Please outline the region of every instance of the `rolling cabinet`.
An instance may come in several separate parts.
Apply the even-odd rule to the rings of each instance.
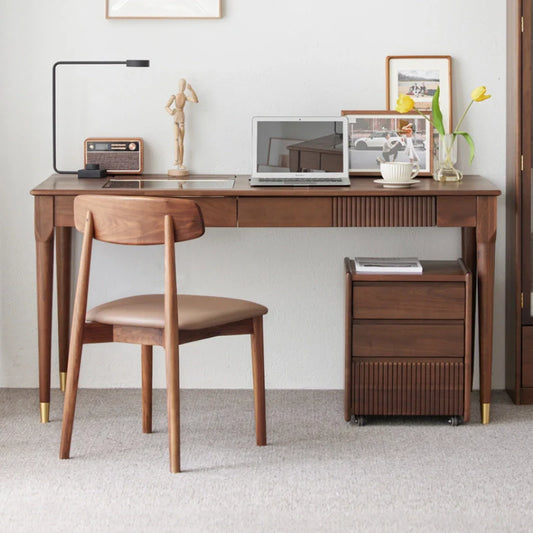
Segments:
[[[345,416],[345,421],[353,419],[361,424],[371,415],[420,415],[447,416],[453,425],[470,419],[470,402],[472,363],[472,329],[471,274],[462,261],[422,261],[423,274],[357,274],[353,260],[346,258],[345,262],[346,288]]]

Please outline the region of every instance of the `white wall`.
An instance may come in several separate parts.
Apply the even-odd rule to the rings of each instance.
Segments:
[[[163,107],[182,76],[197,90],[200,103],[187,108],[186,164],[195,172],[250,173],[251,116],[258,115],[337,115],[341,109],[384,109],[386,55],[448,54],[453,57],[453,108],[456,122],[474,87],[485,83],[495,98],[473,107],[464,125],[476,141],[477,153],[470,172],[484,175],[503,190],[505,161],[505,3],[499,0],[416,0],[411,2],[324,0],[223,0],[222,20],[105,20],[104,1],[26,0],[0,3],[0,56],[2,67],[0,87],[1,223],[0,387],[34,387],[38,385],[33,200],[28,191],[51,174],[51,66],[57,60],[150,58],[151,69],[99,68],[62,68],[58,79],[60,167],[78,169],[82,164],[81,141],[90,135],[142,136],[146,143],[146,171],[165,172],[172,164],[172,124]],[[266,382],[269,388],[343,388],[343,257],[358,254],[417,255],[423,258],[454,258],[460,256],[459,229],[323,229],[208,229],[205,238],[183,245],[180,259],[182,291],[233,295],[260,301],[271,308],[265,324]],[[184,387],[250,387],[249,346],[244,338],[211,340],[182,347],[182,383]],[[92,303],[137,289],[157,290],[163,262],[157,249],[118,250],[101,245],[95,250]],[[135,346],[101,345],[86,348],[81,382],[84,387],[139,386],[139,356]],[[499,200],[493,381],[494,388],[504,388],[504,197]],[[156,386],[164,386],[162,357],[156,359]],[[468,170],[467,149],[462,147],[460,167]],[[57,386],[57,358],[53,358],[52,384]]]

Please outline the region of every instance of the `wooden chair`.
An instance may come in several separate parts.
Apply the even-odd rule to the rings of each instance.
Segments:
[[[60,452],[60,459],[69,458],[83,343],[121,342],[141,344],[143,432],[151,433],[152,399],[152,345],[162,345],[165,349],[170,467],[171,472],[180,472],[180,444],[179,345],[215,336],[247,334],[251,335],[256,441],[259,446],[266,445],[264,373],[262,316],[268,312],[267,308],[249,301],[209,296],[178,295],[175,266],[175,243],[200,237],[205,232],[201,211],[194,201],[181,199],[144,197],[99,196],[83,195],[75,198],[74,206],[75,227],[84,234],[79,272],[73,313]],[[98,306],[87,312],[87,300],[92,243],[93,239],[116,244],[135,245],[164,244],[165,266],[164,294],[127,297]]]

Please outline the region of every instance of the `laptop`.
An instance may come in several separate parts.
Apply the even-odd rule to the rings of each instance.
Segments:
[[[347,117],[254,117],[252,123],[252,172],[250,182],[251,186],[349,186],[348,127]]]

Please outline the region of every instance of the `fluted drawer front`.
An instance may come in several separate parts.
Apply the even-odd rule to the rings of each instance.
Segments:
[[[436,226],[436,197],[418,197],[400,196],[378,197],[339,197],[333,199],[333,226],[338,227],[387,227],[396,226],[411,227]]]
[[[409,362],[383,361],[364,361],[353,359],[353,413],[363,415],[462,415],[464,410],[464,365],[462,361]]]

